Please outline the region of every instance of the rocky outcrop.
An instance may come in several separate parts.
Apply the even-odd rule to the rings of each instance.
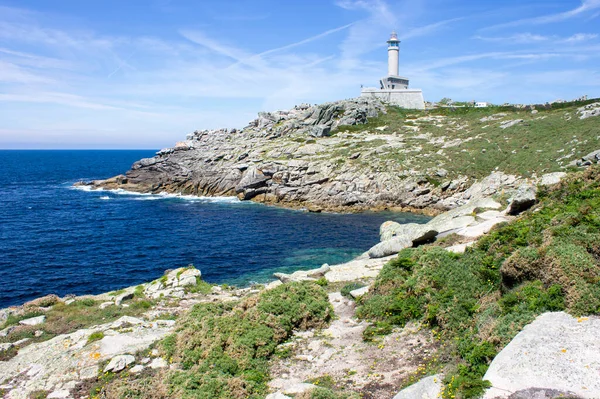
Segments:
[[[600,158],[600,150],[596,150],[580,158],[569,163],[568,166],[576,167],[585,167],[590,166],[599,162]]]
[[[132,354],[146,348],[172,331],[173,326],[146,322],[140,319],[125,316],[116,321],[87,329],[82,329],[70,334],[60,335],[47,341],[32,344],[19,350],[18,354],[8,361],[0,363],[5,390],[11,399],[27,399],[30,393],[39,390],[50,391],[71,391],[80,381],[98,376],[100,362],[112,359],[107,366],[106,371],[119,371],[134,362]],[[87,342],[93,333],[102,333],[104,337],[100,340],[92,343]]]
[[[110,306],[126,309],[133,296],[147,296],[137,299],[153,306],[149,308],[141,307],[140,315],[136,317],[125,315],[114,321],[86,327],[55,336],[41,330],[48,323],[56,323],[56,317],[46,319],[45,315],[24,319],[17,324],[6,327],[0,333],[4,343],[0,343],[0,355],[5,355],[8,350],[11,356],[4,356],[0,362],[0,391],[12,399],[28,399],[33,391],[45,391],[49,397],[71,398],[71,394],[82,381],[95,378],[101,373],[140,372],[147,368],[156,369],[168,367],[168,361],[159,357],[159,351],[154,348],[148,357],[146,350],[156,342],[174,331],[176,321],[162,318],[166,315],[170,317],[184,312],[198,302],[231,301],[256,291],[249,289],[237,289],[227,290],[214,286],[209,294],[187,290],[198,283],[201,273],[191,265],[166,272],[163,277],[152,282],[110,293],[62,298],[51,296],[39,298],[24,305],[0,310],[1,313],[17,316],[22,316],[32,311],[50,311],[52,305],[60,303],[62,311],[69,312],[68,304],[77,301],[91,301],[99,304],[98,309],[104,309]],[[34,337],[42,339],[39,343],[30,338],[21,339],[23,328],[39,325],[40,330],[32,331]],[[105,320],[105,315],[90,304],[87,317],[92,319]],[[146,300],[153,297],[159,298],[154,303]],[[140,351],[145,351],[144,358],[140,358]]]
[[[475,182],[464,177],[447,178],[448,172],[439,166],[421,170],[418,166],[396,170],[381,154],[411,156],[420,149],[406,147],[404,135],[385,126],[362,132],[348,131],[347,126],[361,124],[387,111],[385,105],[376,99],[359,98],[312,106],[302,105],[288,111],[264,112],[242,129],[197,130],[174,147],[161,150],[153,157],[137,161],[126,174],[105,180],[82,183],[93,188],[118,189],[148,193],[167,193],[204,196],[236,196],[241,199],[311,210],[352,211],[385,209],[442,211],[464,204],[474,194],[465,192]],[[518,182],[517,177],[496,173],[486,181],[484,189],[493,194],[498,190],[509,189]],[[433,140],[426,134],[414,136],[427,140],[442,149],[446,146],[459,146],[463,141],[448,144],[442,139]],[[438,120],[423,116],[423,123]]]
[[[201,276],[201,271],[193,267],[189,267],[187,268],[179,268],[168,272],[160,279],[155,280],[144,287],[144,294],[149,297],[155,299],[163,297],[169,297],[182,298],[185,294],[185,287],[196,285],[198,280]]]
[[[580,119],[586,119],[590,117],[600,116],[600,102],[595,102],[579,108],[578,109],[577,111]]]
[[[473,240],[489,231],[497,224],[508,221],[510,218],[505,212],[493,211],[501,207],[501,204],[490,198],[483,198],[478,195],[466,204],[439,215],[425,224],[401,224],[389,221],[381,225],[380,232],[381,242],[370,249],[367,254],[372,258],[381,258],[395,254],[406,248],[420,245],[452,233]]]
[[[597,337],[600,326],[600,319],[596,317],[587,317],[575,318],[563,312],[554,312],[541,315],[523,329],[494,359],[483,379],[490,381],[493,386],[484,394],[484,399],[516,398],[561,397],[545,395],[553,391],[574,394],[566,397],[595,398],[600,397],[600,342]],[[544,397],[541,392],[545,390]]]

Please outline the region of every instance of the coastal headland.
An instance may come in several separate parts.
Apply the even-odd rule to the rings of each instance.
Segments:
[[[263,114],[242,130],[196,131],[174,147],[159,151],[155,157],[137,161],[125,175],[83,184],[95,189],[122,189],[139,192],[203,195],[236,195],[241,199],[317,211],[353,211],[404,208],[438,215],[426,224],[383,223],[379,243],[351,262],[276,276],[277,280],[267,285],[242,288],[208,285],[193,265],[169,271],[159,280],[95,296],[60,298],[53,295],[0,311],[0,391],[6,398],[267,398],[271,399],[366,398],[594,398],[599,396],[600,349],[596,337],[600,321],[599,208],[600,104],[597,100],[541,106],[404,110],[370,99],[358,99]]]

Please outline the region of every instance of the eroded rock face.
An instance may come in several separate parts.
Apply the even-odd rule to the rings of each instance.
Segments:
[[[528,325],[495,357],[483,379],[491,381],[492,387],[484,394],[484,399],[507,398],[544,398],[549,396],[532,396],[536,392],[541,395],[541,391],[554,391],[570,392],[581,398],[600,398],[600,341],[597,336],[600,329],[600,317],[587,317],[575,318],[563,312],[553,312],[541,315]],[[521,391],[522,396],[510,396]],[[532,395],[526,396],[528,390]]]

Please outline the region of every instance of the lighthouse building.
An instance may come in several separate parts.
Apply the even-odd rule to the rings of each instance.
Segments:
[[[418,89],[409,89],[409,79],[405,77],[399,76],[399,49],[400,41],[394,31],[388,41],[388,75],[380,80],[380,88],[363,88],[361,92],[361,97],[376,97],[391,104],[410,109],[425,109],[422,90]]]

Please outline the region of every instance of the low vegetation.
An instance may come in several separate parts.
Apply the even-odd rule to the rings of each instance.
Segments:
[[[595,167],[583,172],[573,174],[557,186],[539,193],[540,206],[513,222],[501,226],[483,238],[463,255],[453,254],[439,247],[426,247],[404,250],[384,267],[372,289],[365,297],[358,311],[359,316],[372,321],[373,325],[365,331],[365,338],[388,333],[396,326],[403,326],[409,321],[416,320],[433,329],[437,336],[449,347],[452,358],[445,367],[444,398],[477,398],[488,385],[482,378],[495,355],[528,323],[543,312],[565,310],[576,316],[600,313],[600,187],[600,168]]]
[[[432,178],[432,171],[444,168],[447,172],[443,180],[464,176],[474,179],[483,178],[495,170],[523,176],[559,171],[570,162],[600,147],[597,118],[579,119],[578,108],[600,100],[592,100],[571,102],[525,108],[509,106],[439,108],[426,111],[407,110],[396,107],[388,107],[388,113],[375,118],[370,118],[367,124],[340,127],[337,135],[347,134],[333,156],[338,156],[341,162],[359,163],[367,169],[403,172],[412,169],[425,173]],[[514,120],[523,120],[507,129],[501,128],[502,123]],[[358,152],[362,154],[357,160],[347,160],[349,155]]]
[[[137,296],[132,300],[128,301],[128,307],[110,306],[100,309],[100,301],[89,298],[80,299],[68,304],[59,301],[53,302],[52,308],[44,310],[40,309],[40,304],[36,303],[25,307],[26,311],[19,316],[11,315],[0,328],[1,329],[11,326],[16,326],[6,337],[0,337],[0,343],[7,342],[13,342],[28,338],[27,344],[48,340],[58,335],[70,333],[80,329],[111,322],[123,316],[139,316],[145,312],[154,305],[153,301],[146,299],[141,296]],[[32,326],[25,326],[19,325],[19,321],[41,315],[47,316],[43,324]],[[14,350],[9,353],[2,354],[2,360],[7,360],[18,352]]]
[[[205,303],[196,305],[178,321],[176,333],[164,339],[159,345],[162,355],[170,362],[180,366],[175,370],[166,371],[158,378],[151,378],[145,375],[114,379],[101,390],[101,397],[114,398],[148,398],[161,397],[184,398],[257,398],[262,398],[267,394],[268,361],[275,353],[277,346],[288,339],[294,330],[324,327],[334,314],[323,287],[311,282],[285,284],[239,302],[229,303]],[[337,396],[315,396],[326,398]]]

